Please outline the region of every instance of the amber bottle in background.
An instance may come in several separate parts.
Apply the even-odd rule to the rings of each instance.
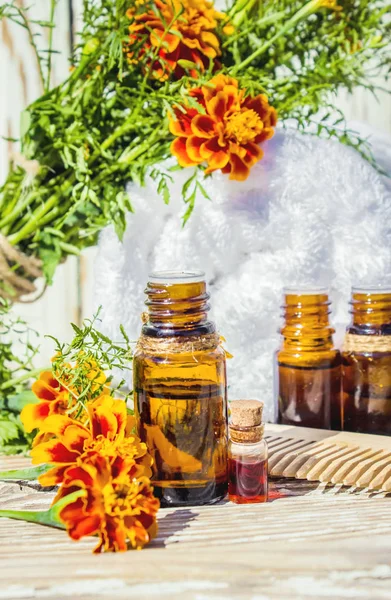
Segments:
[[[223,499],[227,492],[227,411],[225,354],[214,324],[206,319],[209,306],[204,273],[162,272],[151,274],[146,290],[148,310],[134,357],[134,402],[140,437],[145,441],[154,460],[153,471],[153,482],[156,494],[164,506],[193,505],[210,503]]]
[[[391,435],[391,288],[384,289],[378,288],[352,288],[351,310],[352,318],[351,325],[347,328],[342,355],[343,363],[343,426],[345,430],[360,432]]]
[[[305,290],[293,290],[285,289],[284,317],[285,321],[281,330],[282,344],[276,355],[275,376],[275,387],[278,404],[278,423],[325,429],[341,429],[341,353],[333,346],[333,330],[329,322],[330,305],[327,289]]]

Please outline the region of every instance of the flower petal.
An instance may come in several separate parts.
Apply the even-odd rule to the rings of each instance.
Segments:
[[[170,114],[169,117],[169,129],[172,134],[179,137],[185,137],[192,134],[191,126],[191,122],[194,116],[198,114],[196,110],[192,109],[187,109],[186,113],[183,113],[177,109],[175,110],[176,118],[175,120]]]
[[[105,546],[105,550],[120,551],[127,551],[126,536],[126,531],[123,523],[118,519],[111,518],[106,520],[106,526],[107,542]]]
[[[222,91],[220,91],[206,103],[208,114],[212,115],[214,119],[222,121],[226,113],[227,109],[227,95]]]
[[[172,52],[176,49],[180,42],[180,36],[172,34],[166,31],[158,29],[154,29],[150,35],[150,39],[152,46],[164,48],[167,52]]]
[[[87,516],[76,521],[68,528],[68,533],[71,538],[76,541],[80,540],[84,536],[92,535],[99,532],[101,525],[101,518],[98,514],[94,514],[96,515]],[[60,518],[62,518],[62,513],[60,513]]]
[[[248,167],[245,163],[239,156],[235,154],[231,154],[230,159],[231,169],[229,178],[230,180],[243,181],[247,179],[250,171]]]
[[[186,144],[186,138],[182,137],[175,139],[172,143],[170,147],[171,152],[177,159],[180,166],[185,167],[194,166],[198,163],[190,159],[191,158],[187,155]]]
[[[201,163],[204,159],[200,154],[200,146],[204,143],[205,139],[195,136],[191,136],[186,139],[186,151],[189,159],[197,163]]]
[[[203,31],[201,34],[201,38],[203,53],[207,56],[213,58],[218,54],[220,54],[219,47],[220,49],[220,44],[218,39],[216,35],[210,31]]]
[[[62,483],[64,478],[64,474],[67,468],[67,465],[55,467],[51,469],[42,475],[38,479],[40,484],[44,487],[48,487],[60,484]]]
[[[33,383],[32,388],[33,393],[41,400],[52,400],[56,399],[61,390],[61,387],[56,380],[52,376],[51,372],[45,372],[40,374],[40,378]]]
[[[124,436],[127,419],[127,414],[126,403],[122,400],[115,400],[110,396],[103,396],[88,406],[91,423],[92,437],[95,439],[100,435],[110,440]]]
[[[50,410],[50,402],[44,402],[46,401],[35,404],[28,404],[22,409],[20,417],[22,422],[25,429],[28,433],[41,426],[49,414]]]
[[[263,150],[256,143],[250,142],[245,145],[246,154],[244,158],[244,162],[250,167],[263,158],[264,154]]]
[[[40,427],[40,434],[50,434],[60,439],[68,449],[75,450],[80,453],[83,451],[84,441],[92,437],[89,429],[82,424],[72,419],[65,415],[50,415]]]
[[[204,159],[208,161],[208,168],[206,171],[209,173],[215,170],[223,168],[227,164],[229,160],[229,154],[224,150],[220,147],[217,137],[204,143],[200,148],[200,154]]]
[[[35,447],[31,451],[32,464],[49,463],[62,463],[71,464],[75,462],[80,454],[79,452],[71,450],[57,440],[50,440],[50,441],[42,443]]]
[[[191,123],[191,129],[194,135],[206,138],[210,138],[214,136],[215,120],[211,116],[199,114],[194,117]]]

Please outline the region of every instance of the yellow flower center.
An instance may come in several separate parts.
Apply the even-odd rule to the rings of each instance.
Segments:
[[[115,456],[118,452],[118,442],[109,440],[100,434],[96,439],[87,439],[84,443],[84,451],[93,451],[97,452],[101,455],[107,457],[111,457]]]
[[[102,489],[104,508],[105,506],[105,513],[112,516],[119,516],[122,514],[131,514],[132,508],[130,496],[133,492],[134,495],[134,489],[127,484],[117,485],[114,487],[110,482]]]
[[[241,145],[255,140],[255,138],[263,131],[263,123],[260,117],[254,110],[244,109],[244,110],[235,112],[226,119],[225,126],[225,132],[227,137]]]

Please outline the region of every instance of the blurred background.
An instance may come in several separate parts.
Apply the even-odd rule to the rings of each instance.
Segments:
[[[19,128],[20,114],[24,107],[41,94],[38,72],[38,67],[33,50],[30,45],[28,32],[4,19],[0,24],[0,135],[8,139],[0,141],[0,181],[4,181],[10,158],[18,153],[18,144]],[[95,249],[91,249],[79,257],[72,257],[56,271],[54,283],[37,302],[16,305],[14,311],[25,319],[36,330],[43,335],[50,334],[62,340],[68,339],[71,333],[70,322],[79,323],[85,316],[91,316],[100,299],[93,297],[94,263]],[[382,132],[391,134],[391,106],[390,97],[384,92],[379,92],[377,99],[368,91],[360,90],[351,95],[342,92],[335,100],[335,107],[343,110],[347,119],[361,121]],[[81,25],[81,12],[82,0],[59,0],[57,4],[57,25],[54,35],[54,48],[59,53],[54,56],[53,81],[54,85],[66,77],[69,70],[69,58],[73,42]],[[37,21],[49,19],[50,0],[38,0],[30,3],[32,19]],[[39,360],[45,363],[52,353],[53,345],[51,341],[43,339]],[[42,48],[47,46],[47,40],[41,38]],[[18,0],[18,4],[23,6],[27,0]],[[384,88],[387,83],[381,82]]]

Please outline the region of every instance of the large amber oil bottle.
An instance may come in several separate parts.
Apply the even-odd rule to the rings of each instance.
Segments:
[[[391,435],[391,288],[386,289],[378,288],[353,288],[351,304],[352,321],[346,333],[342,355],[343,361],[343,426],[345,430],[360,432]]]
[[[330,305],[327,289],[293,290],[286,289],[284,311],[285,322],[280,332],[283,337],[281,349],[276,353],[275,385],[278,405],[278,422],[282,424],[328,429],[341,429],[341,353],[334,347],[332,335],[334,331],[329,324],[329,309]]]
[[[150,275],[146,290],[148,310],[134,357],[134,399],[140,437],[145,441],[154,460],[153,471],[153,482],[156,494],[165,506],[195,505],[211,503],[224,498],[227,492],[227,405],[225,352],[222,347],[214,324],[206,319],[209,307],[204,274],[200,272],[163,272]]]

